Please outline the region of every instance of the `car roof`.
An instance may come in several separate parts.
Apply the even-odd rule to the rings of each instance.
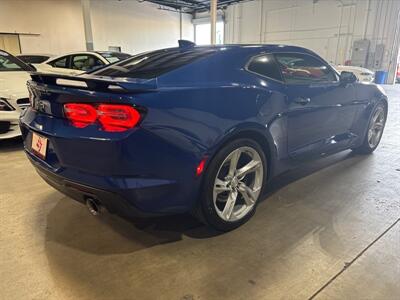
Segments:
[[[44,53],[23,53],[15,55],[16,57],[23,56],[46,56],[51,57],[55,56],[54,54]]]
[[[119,53],[123,54],[130,55],[130,54],[120,52],[112,51],[79,51],[75,52],[65,53],[64,54],[56,56],[53,56],[51,57],[46,61],[43,63],[51,62],[63,57],[73,55],[92,54],[96,55],[96,56],[100,57],[105,60],[107,58],[105,58],[101,55],[107,53],[113,54],[111,53]]]
[[[10,53],[2,49],[0,49],[0,54],[5,53],[7,55],[8,55],[15,56]]]
[[[61,58],[72,55],[93,54],[101,57],[101,55],[95,51],[76,51],[78,52],[63,53],[65,54],[50,57],[49,59],[42,63],[54,62],[52,61],[54,61]]]
[[[185,71],[192,69],[190,74],[203,74],[212,69],[214,78],[218,77],[222,78],[224,73],[242,68],[248,63],[250,58],[256,56],[264,54],[281,52],[294,53],[299,53],[312,55],[324,61],[320,56],[312,51],[302,47],[276,44],[237,44],[197,46],[190,42],[184,43],[180,42],[180,47],[165,48],[141,53],[131,58],[134,59],[149,55],[149,56],[160,57],[162,61],[168,62],[167,56],[171,54],[172,59],[178,57],[180,52],[184,58],[187,51],[189,62],[173,67],[169,70],[152,76],[158,77],[163,80],[175,80],[181,75],[185,77]],[[113,69],[113,66],[103,68],[101,72],[107,74],[107,70]],[[191,61],[189,57],[198,57],[203,59],[195,59]],[[199,52],[200,55],[196,56],[193,52]],[[117,66],[120,64],[124,64],[124,62],[120,62],[115,65]],[[92,76],[97,76],[96,71]],[[197,76],[193,75],[192,80]],[[193,68],[197,70],[193,73]],[[128,59],[126,63],[131,62]],[[123,75],[114,75],[117,77]],[[205,55],[203,56],[203,51]]]
[[[236,52],[241,52],[245,53],[254,52],[254,53],[263,51],[268,52],[297,52],[318,55],[312,51],[303,47],[287,45],[277,44],[225,44],[223,45],[196,45],[190,48],[191,50],[202,51],[213,49],[223,51],[230,50]],[[62,55],[51,57],[50,60],[52,61],[65,56],[80,54],[95,54],[100,55],[103,53],[117,53],[128,54],[114,51],[78,51],[76,52],[66,53]],[[147,52],[161,51],[166,51],[179,49],[179,47],[172,47],[170,48],[158,49]],[[136,54],[139,55],[144,54],[145,52]]]
[[[190,47],[184,49],[203,50],[211,49],[222,50],[230,50],[248,52],[252,50],[255,52],[265,51],[266,52],[290,52],[311,53],[315,53],[308,49],[302,47],[290,45],[276,44],[225,44],[221,45],[202,45]],[[173,49],[177,49],[180,47],[175,47],[166,49],[164,50]]]
[[[267,53],[277,53],[281,52],[296,53],[300,53],[312,55],[317,57],[325,61],[321,56],[309,49],[297,46],[278,44],[234,44],[212,45],[193,45],[188,46],[167,48],[150,51],[137,54],[138,56],[143,55],[148,53],[152,53],[160,51],[168,52],[169,51],[173,52],[182,49],[182,51],[205,51],[216,50],[216,54],[229,53],[238,57],[245,57]],[[221,56],[219,57],[227,57],[230,55],[225,55]]]
[[[72,55],[87,54],[100,54],[95,51],[78,51],[74,52],[70,52],[59,55],[56,56],[58,57],[62,57]]]
[[[132,54],[116,51],[93,51],[94,53],[103,54],[119,54],[130,55]]]

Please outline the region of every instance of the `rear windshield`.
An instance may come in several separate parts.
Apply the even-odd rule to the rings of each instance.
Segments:
[[[3,71],[32,71],[32,69],[24,63],[18,59],[11,55],[6,52],[0,50],[0,72]]]
[[[93,72],[93,74],[101,76],[120,77],[137,78],[141,78],[145,79],[154,78],[178,68],[191,63],[196,60],[210,55],[216,51],[215,49],[189,50],[184,51],[178,48],[176,49],[167,49],[150,52],[138,55],[126,60],[109,66],[97,71]]]
[[[133,57],[129,54],[118,52],[99,52],[99,54],[103,57],[110,63],[114,63],[118,61],[120,61],[126,59],[130,57]]]

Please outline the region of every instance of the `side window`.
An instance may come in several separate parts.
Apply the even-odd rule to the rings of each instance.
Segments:
[[[248,65],[247,69],[252,72],[280,81],[282,81],[282,77],[279,68],[276,63],[274,58],[273,55],[262,55],[252,58],[252,59]]]
[[[68,59],[67,59],[68,57],[66,56],[61,58],[60,58],[50,63],[51,66],[58,68],[68,68],[67,63]]]
[[[279,53],[274,55],[275,56],[285,81],[289,84],[303,84],[319,82],[334,82],[338,80],[336,74],[323,62],[317,58],[312,56],[298,53]]]
[[[89,55],[84,54],[80,55],[76,55],[72,57],[71,66],[72,69],[74,69],[82,71],[90,71],[100,67],[104,65],[104,63],[96,57],[92,55]]]

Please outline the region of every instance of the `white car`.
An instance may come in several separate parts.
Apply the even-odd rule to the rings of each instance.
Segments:
[[[351,72],[354,73],[360,82],[373,82],[374,80],[374,72],[368,69],[362,67],[338,65],[334,67],[340,74],[343,71]]]
[[[0,140],[3,139],[12,138],[21,135],[18,123],[20,114],[25,108],[29,106],[29,97],[26,82],[31,79],[29,72],[34,70],[27,65],[7,52],[0,50]]]
[[[36,69],[40,72],[61,74],[70,75],[79,75],[83,73],[97,69],[109,64],[131,57],[131,55],[124,53],[119,52],[103,51],[87,51],[85,52],[77,52],[63,55],[52,58],[40,64],[33,64]]]

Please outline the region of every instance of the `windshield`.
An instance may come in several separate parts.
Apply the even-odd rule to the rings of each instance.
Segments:
[[[159,50],[138,55],[126,60],[106,67],[98,71],[94,72],[94,74],[101,76],[121,77],[140,78],[145,79],[154,78],[178,68],[191,63],[196,60],[215,53],[216,50],[212,49],[191,50],[183,51],[178,48],[176,49],[169,49]]]
[[[130,55],[125,53],[117,52],[99,52],[99,54],[103,57],[111,64],[128,58],[132,56]]]
[[[2,51],[0,51],[0,72],[5,71],[32,71],[32,69],[21,61],[10,54],[6,52]]]

